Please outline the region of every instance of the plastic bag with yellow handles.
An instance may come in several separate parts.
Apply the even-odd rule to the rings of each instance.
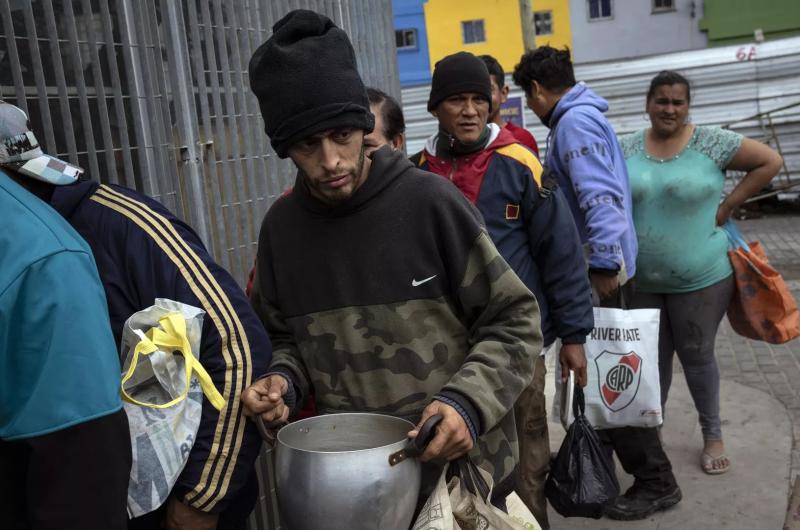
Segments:
[[[225,406],[225,401],[198,360],[204,312],[196,307],[166,299],[156,299],[154,305],[131,316],[124,325],[121,343],[121,358],[123,362],[121,392],[130,430],[133,460],[128,492],[128,511],[130,517],[137,517],[153,511],[164,503],[186,463],[195,440],[201,417],[204,393],[210,404],[218,410]]]

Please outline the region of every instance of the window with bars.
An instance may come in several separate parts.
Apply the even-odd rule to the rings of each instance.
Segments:
[[[477,20],[463,21],[462,22],[463,43],[466,44],[486,42],[484,27],[484,19]]]
[[[400,29],[395,31],[396,41],[396,46],[398,50],[407,49],[417,49],[417,29],[412,28],[410,29]]]
[[[533,12],[535,33],[537,36],[550,35],[553,33],[552,26],[552,11]]]
[[[661,12],[674,11],[675,9],[674,0],[652,0],[652,12]]]
[[[613,18],[612,4],[612,0],[588,0],[589,18],[590,21],[595,20]]]

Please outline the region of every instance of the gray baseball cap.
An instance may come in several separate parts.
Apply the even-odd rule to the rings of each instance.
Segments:
[[[81,168],[44,153],[40,147],[37,139],[31,130],[28,118],[23,110],[11,104],[0,101],[0,167],[7,168],[23,175],[55,185],[66,185],[74,183],[83,172]]]

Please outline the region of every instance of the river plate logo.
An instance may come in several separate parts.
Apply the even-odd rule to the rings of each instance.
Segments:
[[[642,360],[640,356],[633,351],[626,353],[618,353],[605,350],[595,358],[598,376],[598,384],[600,388],[600,395],[606,407],[616,413],[628,406],[637,395],[641,378],[641,368]]]

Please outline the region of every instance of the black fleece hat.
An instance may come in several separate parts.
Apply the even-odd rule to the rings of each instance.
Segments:
[[[491,111],[491,83],[488,70],[483,61],[471,53],[462,51],[445,57],[436,63],[433,74],[431,90],[427,107],[428,111],[432,111],[445,99],[455,94],[470,92],[477,93],[485,96],[489,102]]]
[[[273,35],[255,51],[249,63],[250,87],[258,99],[266,131],[278,156],[286,159],[289,147],[297,141],[325,130],[341,127],[351,127],[371,132],[374,126],[374,117],[370,112],[366,90],[357,70],[355,53],[346,33],[335,25],[328,17],[308,10],[293,10],[273,26]]]

